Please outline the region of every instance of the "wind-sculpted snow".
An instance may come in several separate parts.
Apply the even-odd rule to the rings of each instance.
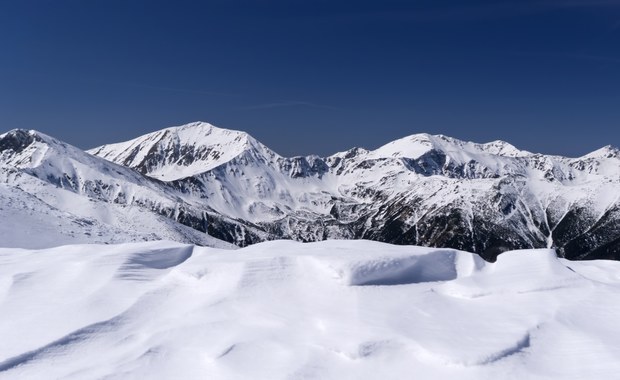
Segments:
[[[352,285],[389,285],[410,284],[426,282],[455,280],[464,271],[469,274],[471,269],[481,267],[484,262],[478,255],[464,254],[458,251],[442,250],[433,251],[423,248],[424,255],[415,255],[399,256],[391,255],[383,256],[380,251],[363,260],[352,260],[348,258],[343,259],[335,258],[332,267],[345,283]]]
[[[42,250],[0,249],[0,379],[120,379],[133,378],[156,379],[400,379],[404,378],[437,379],[613,379],[620,373],[620,331],[616,328],[620,315],[620,263],[611,261],[570,262],[556,257],[552,250],[507,251],[494,263],[487,263],[474,254],[455,250],[397,246],[367,241],[328,241],[317,243],[274,241],[235,250],[196,247],[169,242],[153,242],[118,245],[75,245]]]

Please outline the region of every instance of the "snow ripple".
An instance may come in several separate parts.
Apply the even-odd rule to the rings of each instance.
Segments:
[[[0,299],[0,379],[50,379],[200,378],[221,379],[398,379],[402,378],[463,379],[528,378],[541,379],[616,378],[620,370],[620,333],[616,327],[620,314],[620,263],[608,261],[572,262],[557,258],[551,250],[512,251],[501,255],[496,263],[486,263],[473,254],[454,250],[400,246],[364,241],[330,241],[306,244],[277,240],[233,251],[162,242],[116,245],[81,245],[42,250],[0,249],[0,276],[3,295]]]

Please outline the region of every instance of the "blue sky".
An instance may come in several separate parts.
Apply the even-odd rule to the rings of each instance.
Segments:
[[[203,119],[224,128],[245,130],[282,155],[329,154],[355,146],[375,148],[391,140],[418,132],[439,133],[480,143],[503,138],[524,150],[578,156],[608,144],[620,146],[620,0],[462,1],[289,1],[23,0],[0,3],[0,130],[19,128],[36,129],[83,148],[129,139],[165,127]]]

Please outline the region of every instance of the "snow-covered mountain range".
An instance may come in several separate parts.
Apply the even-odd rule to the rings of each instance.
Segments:
[[[607,146],[577,159],[524,152],[501,140],[480,145],[440,135],[418,134],[399,139],[374,150],[356,148],[327,157],[282,157],[244,132],[223,129],[199,122],[154,132],[123,143],[105,145],[85,152],[35,131],[16,130],[0,135],[0,197],[4,198],[1,213],[13,215],[23,224],[35,219],[51,231],[59,224],[64,235],[79,241],[127,241],[165,238],[200,244],[216,244],[210,236],[241,246],[279,238],[312,241],[334,238],[357,239],[361,238],[400,244],[412,244],[469,250],[491,261],[502,251],[524,248],[555,248],[560,255],[571,259],[620,258],[620,150]],[[14,226],[2,225],[9,232]],[[22,244],[16,233],[15,244]]]

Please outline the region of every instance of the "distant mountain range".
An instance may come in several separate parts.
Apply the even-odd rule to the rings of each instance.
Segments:
[[[504,250],[555,247],[559,255],[571,259],[620,259],[620,150],[609,145],[577,159],[531,153],[499,140],[481,145],[440,135],[415,134],[387,144],[373,151],[356,148],[330,156],[282,157],[246,133],[218,128],[202,121],[151,133],[130,141],[98,147],[86,152],[36,131],[14,130],[0,136],[0,231],[8,245],[31,247],[73,242],[112,242],[163,239],[206,245],[247,245],[266,240],[283,239],[310,241],[329,239],[368,239],[392,243],[455,248],[479,253],[484,259],[493,260]]]

